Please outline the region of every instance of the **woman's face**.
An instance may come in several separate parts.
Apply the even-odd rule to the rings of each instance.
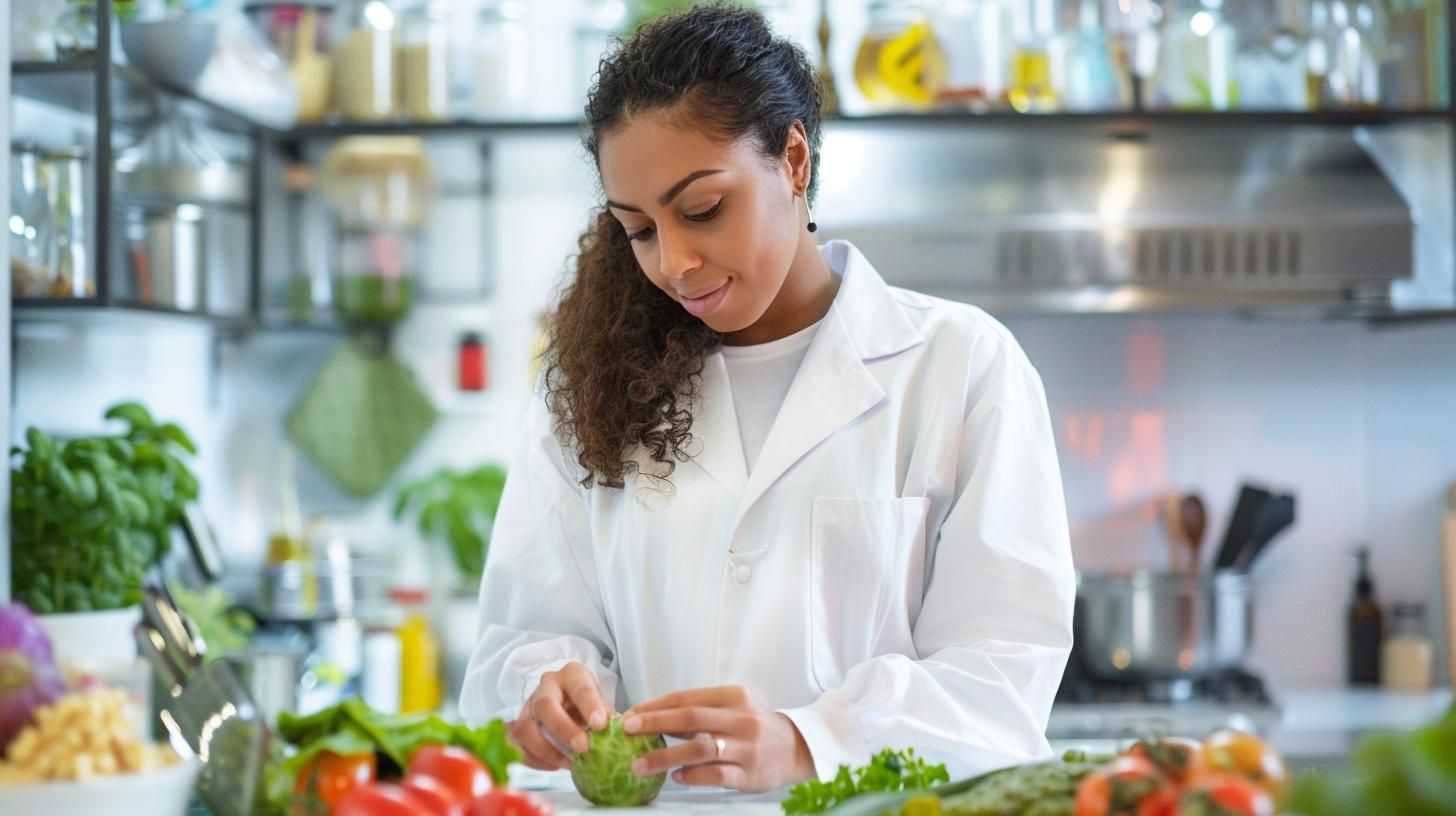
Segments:
[[[610,210],[630,239],[637,261],[650,281],[714,330],[729,335],[757,325],[780,297],[806,233],[800,216],[805,207],[796,197],[808,181],[808,148],[801,125],[794,126],[784,158],[767,160],[752,137],[726,143],[676,124],[665,114],[647,114],[633,118],[601,139],[597,159]]]

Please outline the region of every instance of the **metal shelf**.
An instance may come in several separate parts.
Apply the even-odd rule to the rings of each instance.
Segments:
[[[12,300],[12,315],[15,323],[58,323],[84,319],[91,319],[100,314],[141,317],[162,316],[210,323],[222,327],[235,329],[249,326],[253,322],[249,317],[220,315],[204,312],[185,310],[163,305],[123,300],[109,301],[96,297],[86,298],[17,298]]]

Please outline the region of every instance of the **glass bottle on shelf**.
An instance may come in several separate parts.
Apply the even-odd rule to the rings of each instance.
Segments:
[[[856,54],[854,69],[856,84],[871,108],[878,110],[905,109],[922,109],[930,106],[945,83],[947,72],[946,57],[933,29],[924,3],[913,0],[874,0],[870,3],[868,24]]]
[[[592,0],[578,20],[573,33],[574,65],[573,104],[578,108],[584,103],[597,72],[600,61],[615,47],[616,38],[620,36],[626,23],[628,10],[625,0]]]
[[[1062,109],[1072,111],[1090,111],[1114,109],[1123,105],[1114,63],[1111,41],[1101,23],[1097,0],[1077,0],[1074,19],[1052,39],[1050,67],[1054,90]]]
[[[1366,0],[1335,0],[1330,4],[1329,49],[1329,69],[1324,86],[1324,99],[1329,105],[1346,108],[1375,107],[1380,106],[1380,59],[1379,48],[1383,40],[1383,31],[1372,4]]]
[[[396,50],[397,18],[392,5],[384,0],[351,0],[350,12],[339,17],[344,27],[342,37],[337,38],[334,60],[335,78],[335,102],[339,115],[348,122],[378,122],[391,120],[397,116],[400,93]]]
[[[523,118],[530,110],[530,87],[528,70],[531,60],[524,18],[524,5],[518,0],[486,0],[478,17],[474,85],[475,115],[484,118]]]
[[[1164,42],[1160,52],[1159,77],[1159,98],[1166,107],[1189,110],[1229,110],[1237,104],[1238,92],[1235,71],[1236,31],[1222,13],[1223,0],[1179,0],[1169,21]]]
[[[1056,0],[1019,0],[1012,4],[1012,51],[1010,85],[1008,97],[1013,108],[1022,113],[1044,113],[1054,111],[1057,105],[1051,69],[1051,49],[1056,30]]]
[[[406,11],[401,26],[399,61],[404,114],[410,121],[427,122],[447,120],[451,115],[450,61],[450,24],[448,7],[439,0],[429,0]]]
[[[818,20],[816,29],[817,51],[817,73],[823,95],[823,107],[825,115],[836,115],[840,109],[840,104],[836,79],[831,60],[831,51],[832,27],[827,0],[819,0],[818,11]]]
[[[1125,105],[1136,111],[1148,107],[1157,69],[1160,38],[1158,28],[1163,16],[1161,7],[1152,0],[1104,0],[1102,19],[1103,26],[1109,37],[1121,97]]]
[[[1009,38],[1009,16],[1002,0],[944,0],[933,19],[938,38],[944,45],[948,64],[947,82],[938,95],[938,102],[979,111],[1006,103],[1010,57],[1006,44]]]
[[[41,170],[42,150],[37,144],[15,142],[11,147],[9,241],[9,252],[13,298],[49,297],[50,272],[55,245],[45,180]]]
[[[1381,78],[1381,87],[1385,90],[1386,105],[1397,108],[1429,108],[1442,106],[1439,89],[1448,72],[1445,51],[1447,47],[1444,13],[1446,4],[1437,0],[1391,0],[1387,3],[1390,55]]]
[[[289,275],[283,295],[283,309],[289,321],[296,323],[309,323],[329,316],[333,306],[333,282],[328,258],[326,220],[320,213],[321,202],[318,194],[316,173],[310,165],[294,164],[285,168],[283,176],[288,222],[287,234],[289,265]]]
[[[97,295],[91,267],[87,221],[89,214],[87,203],[86,173],[87,151],[78,145],[42,152],[42,171],[45,176],[55,246],[48,293],[54,297],[88,298]]]
[[[1248,109],[1292,111],[1307,110],[1310,106],[1306,84],[1306,71],[1310,60],[1308,39],[1305,32],[1306,4],[1301,0],[1275,0],[1275,20],[1262,37],[1240,52],[1237,67],[1240,107]]]

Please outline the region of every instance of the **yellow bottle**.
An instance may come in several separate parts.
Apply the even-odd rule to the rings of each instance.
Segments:
[[[297,586],[296,592],[274,600],[280,607],[273,610],[285,617],[311,618],[317,610],[317,584],[312,553],[304,527],[296,481],[294,453],[291,446],[283,445],[280,454],[278,525],[270,535],[267,544],[266,567],[297,570],[297,577],[286,582]]]
[[[428,713],[438,710],[442,701],[440,644],[431,627],[427,613],[428,594],[426,590],[413,588],[395,588],[390,597],[402,608],[403,620],[396,630],[400,648],[400,714]]]

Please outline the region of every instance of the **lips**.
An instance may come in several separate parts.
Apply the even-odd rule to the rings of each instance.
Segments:
[[[696,297],[680,296],[681,303],[687,311],[697,317],[701,318],[715,311],[722,303],[731,284],[731,280],[725,282],[713,289],[699,292]]]

